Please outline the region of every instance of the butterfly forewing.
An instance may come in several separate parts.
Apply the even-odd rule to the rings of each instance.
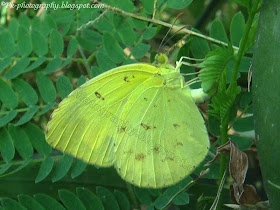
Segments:
[[[57,109],[52,113],[52,118],[48,124],[47,141],[57,149],[70,154],[87,162],[103,166],[109,166],[113,164],[112,141],[112,135],[117,128],[115,121],[122,109],[122,108],[130,94],[132,94],[135,88],[154,75],[155,67],[143,64],[144,65],[129,65],[128,71],[126,66],[113,70],[89,81],[71,93],[67,98],[62,101]]]

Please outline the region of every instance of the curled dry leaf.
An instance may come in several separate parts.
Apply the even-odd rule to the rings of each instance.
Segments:
[[[248,167],[248,158],[246,154],[238,149],[238,148],[234,143],[229,140],[227,143],[217,148],[216,156],[211,161],[206,164],[209,165],[215,161],[219,158],[221,154],[224,154],[230,156],[229,169],[230,174],[233,179],[235,182],[230,186],[231,196],[233,203],[238,204],[254,204],[260,201],[262,201],[261,200],[256,191],[254,187],[255,186],[243,184],[245,180]]]
[[[271,207],[268,200],[266,201],[261,201],[255,204],[237,205],[239,204],[223,204],[227,207],[232,208],[230,209],[246,210],[270,210],[271,208]]]
[[[245,180],[248,167],[248,158],[246,154],[238,149],[238,148],[233,142],[229,141],[227,143],[217,148],[216,157],[208,163],[206,164],[208,165],[212,163],[218,159],[221,153],[222,154],[229,155],[230,157],[229,170],[232,177],[238,185],[238,187],[241,187]]]
[[[231,196],[233,203],[238,204],[254,204],[260,201],[262,201],[261,200],[255,189],[255,187],[251,185],[244,184],[243,189],[244,187],[244,189],[240,196],[236,196],[238,192],[238,188],[235,183],[230,186],[230,190]]]

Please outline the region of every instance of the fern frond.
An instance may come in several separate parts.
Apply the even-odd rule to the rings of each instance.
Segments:
[[[233,49],[231,45],[227,48],[217,47],[217,49],[208,53],[206,59],[198,66],[203,69],[201,69],[198,77],[201,79],[202,83],[201,85],[204,91],[205,92],[211,95],[215,93],[222,75],[223,71],[225,70],[228,63],[233,56]]]
[[[224,119],[224,118],[231,108],[235,101],[236,97],[240,92],[241,91],[240,87],[239,87],[235,85],[234,88],[228,89],[229,90],[226,89],[227,83],[227,76],[226,71],[225,69],[222,73],[219,84],[217,93],[212,99],[210,104],[208,105],[213,109],[208,110],[208,114],[213,116],[218,119]]]

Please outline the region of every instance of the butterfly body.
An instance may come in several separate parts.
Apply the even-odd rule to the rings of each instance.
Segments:
[[[131,183],[141,187],[160,188],[175,184],[191,173],[205,157],[209,148],[209,140],[203,119],[192,98],[190,89],[185,83],[183,78],[178,70],[169,64],[154,65],[139,63],[119,67],[104,73],[90,80],[75,90],[61,102],[59,106],[52,114],[52,118],[48,124],[46,137],[48,142],[55,148],[83,160],[88,163],[105,167],[114,166],[122,178]]]

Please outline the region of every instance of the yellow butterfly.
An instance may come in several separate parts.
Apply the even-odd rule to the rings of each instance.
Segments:
[[[179,72],[182,61],[178,63],[176,68],[167,63],[167,56],[161,53],[157,59],[157,63],[153,65],[144,63],[131,64],[112,69],[90,80],[75,90],[64,99],[53,113],[47,127],[46,139],[53,147],[63,152],[67,153],[88,163],[104,167],[114,166],[121,177],[128,182],[140,187],[160,188],[175,184],[191,173],[204,159],[209,149],[209,140],[203,119],[192,97],[190,89]]]

